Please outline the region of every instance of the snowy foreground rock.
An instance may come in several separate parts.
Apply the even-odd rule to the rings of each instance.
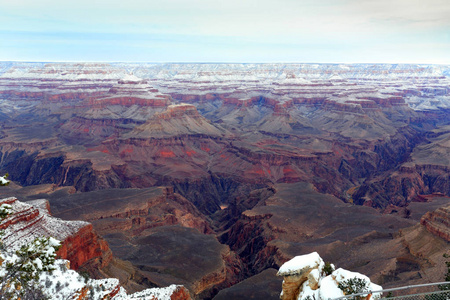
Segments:
[[[66,260],[58,260],[55,262],[56,268],[52,273],[43,273],[40,279],[41,286],[43,286],[46,293],[51,299],[59,300],[66,299],[100,299],[123,300],[135,300],[139,299],[158,300],[169,300],[174,299],[187,300],[191,298],[187,289],[182,286],[177,285],[173,285],[163,288],[154,288],[148,289],[129,295],[127,294],[126,290],[119,285],[119,280],[114,278],[102,279],[86,279],[75,271],[69,269],[69,262]]]
[[[0,213],[8,211],[8,215],[0,221],[0,229],[3,233],[1,240],[3,248],[0,252],[0,279],[6,275],[5,266],[7,262],[12,262],[17,259],[15,253],[22,245],[31,244],[35,238],[44,237],[51,237],[49,241],[58,243],[53,237],[58,238],[63,246],[65,241],[90,224],[85,222],[77,221],[65,221],[52,217],[46,207],[48,203],[44,200],[38,200],[25,203],[18,201],[15,197],[0,199]],[[54,263],[52,272],[42,272],[39,277],[38,283],[46,296],[53,300],[66,299],[75,299],[79,300],[96,299],[127,300],[147,299],[152,300],[191,300],[189,292],[185,287],[178,285],[172,285],[168,287],[148,289],[129,295],[124,288],[120,286],[119,280],[114,278],[100,279],[87,279],[75,271],[70,269],[71,262],[66,259],[57,259]],[[49,247],[52,255],[54,248]]]
[[[277,274],[284,277],[280,298],[283,300],[304,300],[308,299],[323,300],[333,299],[344,296],[344,292],[339,288],[339,284],[355,278],[364,280],[367,284],[367,291],[378,291],[382,289],[382,287],[371,282],[368,277],[359,273],[345,270],[341,268],[334,270],[328,276],[325,271],[325,263],[316,251],[309,254],[295,257],[281,266]],[[379,299],[382,295],[379,293],[373,293],[370,299]],[[334,269],[334,266],[330,266]]]

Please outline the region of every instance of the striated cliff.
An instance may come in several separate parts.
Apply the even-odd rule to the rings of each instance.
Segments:
[[[96,234],[96,233],[93,229],[91,224],[88,225],[80,229],[77,233],[66,238],[63,242],[61,247],[57,253],[62,258],[67,259],[71,262],[71,266],[75,271],[87,263],[90,264],[94,263],[96,265],[101,268],[105,267],[112,261],[112,253],[107,242]]]
[[[442,207],[432,212],[428,212],[421,218],[420,223],[422,225],[431,233],[449,242],[450,242],[450,206]]]
[[[71,261],[71,267],[76,270],[82,266],[91,263],[96,260],[101,261],[101,266],[105,266],[112,260],[112,254],[105,240],[98,236],[89,223],[81,221],[64,221],[51,216],[49,210],[49,204],[47,200],[36,200],[25,203],[19,201],[15,198],[7,198],[0,201],[0,204],[6,203],[12,205],[12,214],[1,222],[0,228],[5,230],[5,234],[2,239],[5,246],[17,248],[24,244],[31,242],[36,238],[44,236],[48,237],[51,236],[61,241],[61,247],[57,253],[61,258]]]

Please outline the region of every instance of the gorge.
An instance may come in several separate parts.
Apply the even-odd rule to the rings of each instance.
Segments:
[[[96,278],[117,277],[128,290],[134,292],[145,288],[181,284],[197,299],[226,299],[228,294],[237,299],[260,293],[267,299],[278,299],[281,283],[273,274],[282,264],[295,256],[317,251],[321,257],[341,267],[368,275],[372,281],[385,287],[438,280],[443,271],[442,254],[448,252],[449,234],[450,159],[449,155],[450,67],[437,65],[339,64],[249,64],[7,63],[0,64],[0,171],[8,173],[13,183],[0,189],[0,195],[26,201],[47,198],[53,215],[65,220],[89,222],[98,236],[85,233],[101,245],[103,255],[73,253],[73,267],[85,270]],[[253,286],[266,286],[265,292]]]

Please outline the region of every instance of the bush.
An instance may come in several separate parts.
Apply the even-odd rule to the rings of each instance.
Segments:
[[[60,245],[59,241],[52,238],[37,238],[31,243],[23,246],[18,250],[4,257],[2,267],[4,271],[3,275],[0,279],[0,299],[46,299],[42,291],[42,287],[38,283],[41,272],[50,272],[54,270],[54,264],[57,251]]]
[[[2,204],[0,207],[0,221],[4,219],[10,214],[11,214],[11,212],[12,206],[8,204]]]
[[[335,270],[334,265],[329,262],[326,262],[325,265],[322,270],[322,275],[325,276],[331,275],[334,270]]]
[[[5,186],[9,185],[10,181],[6,179],[7,177],[8,179],[9,175],[7,172],[4,176],[0,176],[0,186]]]
[[[354,277],[354,278],[349,279],[339,283],[338,288],[342,290],[344,294],[345,295],[349,295],[367,292],[369,292],[369,283],[365,280],[361,278]],[[366,297],[357,296],[353,299],[357,299],[359,300],[364,298]]]

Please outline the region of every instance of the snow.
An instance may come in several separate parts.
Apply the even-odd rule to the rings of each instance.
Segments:
[[[12,211],[12,206],[9,204],[3,203],[0,207],[0,212],[5,213],[10,213],[11,209]]]
[[[168,109],[171,109],[179,107],[195,107],[191,104],[182,103],[178,104],[172,104],[168,106]]]
[[[335,280],[331,275],[329,275],[321,280],[321,285],[319,291],[319,298],[322,299],[332,299],[340,297],[344,295],[342,290],[338,288],[338,285]]]
[[[359,278],[368,283],[368,291],[377,291],[382,290],[382,287],[371,282],[367,276],[356,272],[352,272],[341,268],[335,270],[328,276],[323,273],[324,262],[317,252],[295,257],[281,266],[277,275],[286,277],[299,275],[303,278],[307,275],[307,281],[303,282],[297,300],[306,300],[310,298],[318,300],[328,300],[344,296],[343,291],[337,286],[345,281],[355,278]],[[374,293],[371,299],[378,299],[381,297],[381,293]],[[334,265],[330,266],[334,269]]]
[[[5,184],[9,183],[11,181],[7,180],[6,180],[5,176],[0,176],[0,183],[4,185]]]
[[[352,98],[360,90],[386,93],[385,96],[401,93],[407,88],[420,93],[401,96],[411,108],[418,111],[423,110],[445,109],[450,107],[450,65],[385,64],[158,64],[136,63],[38,63],[0,62],[0,90],[9,90],[13,85],[15,90],[41,92],[52,94],[68,92],[105,92],[113,83],[120,93],[136,93],[142,96],[147,95],[150,86],[144,82],[149,81],[163,93],[179,93],[201,95],[213,92],[217,94],[230,93],[233,97],[244,98],[244,94],[267,97],[280,101],[279,97],[295,98],[299,97],[324,95],[332,101],[341,101]],[[11,104],[2,104],[1,112],[6,113],[17,111]],[[318,92],[316,84],[320,85]]]
[[[146,299],[170,299],[170,296],[176,291],[179,286],[174,284],[168,287],[162,288],[156,288],[146,289],[146,290],[129,295],[129,300]]]
[[[70,299],[69,297],[75,294],[79,291],[85,286],[86,286],[85,279],[81,276],[75,271],[67,268],[68,260],[57,260],[55,263],[55,270],[52,272],[46,272],[40,275],[40,281],[41,285],[45,287],[45,291],[47,292],[47,295],[51,296],[51,299]]]
[[[369,283],[368,287],[369,291],[377,291],[382,290],[382,287],[378,285],[371,282],[369,277],[366,276],[357,272],[353,272],[340,268],[336,270],[329,276],[335,277],[335,282],[340,283],[349,279],[354,278],[359,278]],[[380,297],[382,295],[378,293],[376,293],[372,295],[372,299],[376,299]]]
[[[143,79],[136,76],[132,74],[128,74],[124,76],[121,80],[127,82],[139,82],[143,80]]]
[[[59,246],[61,245],[60,241],[59,241],[52,237],[50,237],[49,240],[49,245],[55,247]]]
[[[43,268],[43,264],[41,260],[38,258],[37,258],[32,262],[38,267],[36,268],[41,269]]]
[[[319,269],[313,269],[308,276],[308,278],[312,279],[317,282],[320,280],[320,273]]]
[[[323,260],[317,252],[314,252],[309,254],[295,257],[282,265],[279,270],[277,274],[279,276],[283,276],[299,274],[304,270],[318,268],[320,272],[324,265]]]
[[[141,299],[170,300],[173,293],[181,286],[177,285],[172,285],[162,288],[152,288],[148,289],[128,295],[125,289],[119,286],[119,280],[114,278],[100,279],[86,279],[73,270],[67,268],[68,260],[57,260],[55,263],[55,270],[50,273],[46,273],[42,274],[40,280],[41,286],[44,286],[47,293],[51,300],[72,299],[74,295],[80,295],[83,289],[87,289],[88,293],[86,298],[93,299],[109,299],[110,292],[117,291],[117,294],[110,299],[114,300],[136,300]]]
[[[12,214],[21,215],[32,214],[36,214],[34,226],[31,227],[27,221],[15,222],[6,228],[4,231],[3,241],[4,245],[11,249],[18,249],[23,245],[31,243],[35,239],[39,237],[52,237],[59,240],[63,240],[72,235],[82,228],[89,225],[89,223],[82,221],[67,221],[56,218],[50,215],[46,207],[47,200],[41,199],[30,201],[26,203],[21,202],[14,198],[8,198],[11,202],[11,210]],[[12,215],[0,222],[0,224],[7,222],[13,217]],[[8,199],[2,199],[0,202],[4,202]]]

